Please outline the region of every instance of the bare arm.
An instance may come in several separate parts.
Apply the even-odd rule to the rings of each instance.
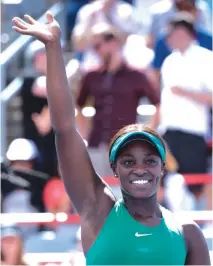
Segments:
[[[184,225],[183,226],[185,240],[187,244],[187,255],[185,265],[211,265],[209,253],[206,241],[201,230],[197,224],[193,223]]]
[[[25,16],[29,20],[29,24],[19,18],[14,18],[13,22],[17,25],[13,28],[20,33],[34,36],[45,44],[47,57],[47,95],[51,118],[52,126],[55,132],[56,140],[57,153],[64,183],[67,191],[77,211],[81,216],[85,216],[89,212],[93,212],[97,211],[98,205],[111,207],[113,200],[104,194],[104,190],[107,186],[96,173],[92,165],[86,148],[82,138],[81,137],[76,128],[75,121],[75,110],[70,89],[68,84],[60,41],[60,28],[58,24],[53,18],[51,14],[47,14],[48,24],[43,25],[37,22],[29,16]]]
[[[177,87],[172,87],[174,88],[171,88],[173,93],[182,96],[187,97],[199,103],[207,104],[211,105],[212,103],[212,92],[195,92],[187,91],[181,88]]]
[[[90,40],[91,31],[92,25],[92,19],[90,20],[84,24],[82,23],[77,24],[74,28],[73,31],[71,38],[73,45],[76,51],[81,52],[88,48]]]
[[[76,22],[75,26],[73,30],[72,37],[71,35],[72,42],[76,51],[81,52],[85,50],[89,46],[91,33],[91,29],[94,24],[96,20],[98,10],[94,10],[88,14],[88,5],[86,5],[80,9],[77,14]]]
[[[198,93],[194,92],[186,92],[185,96],[190,98],[199,103],[202,103],[211,105],[212,103],[212,93],[202,92]]]

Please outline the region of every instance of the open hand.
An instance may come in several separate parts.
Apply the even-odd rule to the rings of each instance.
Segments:
[[[14,17],[12,21],[16,25],[12,27],[15,31],[16,31],[24,35],[30,35],[36,38],[45,44],[49,43],[50,42],[55,42],[60,41],[61,33],[60,27],[58,23],[49,12],[48,14],[47,12],[46,17],[48,22],[47,24],[43,24],[37,21],[30,16],[28,15],[24,15],[25,19],[29,22],[27,22],[18,17]]]

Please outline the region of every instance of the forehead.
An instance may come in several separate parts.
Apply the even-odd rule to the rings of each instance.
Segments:
[[[158,153],[156,149],[151,143],[144,141],[134,141],[130,143],[121,150],[120,155],[131,154],[131,155],[135,155],[145,153],[150,153],[154,155],[158,155]]]
[[[171,27],[169,30],[167,38],[168,39],[175,37],[181,34],[181,35],[186,33],[187,32],[184,27],[179,26],[177,27]]]
[[[95,43],[100,42],[102,42],[104,39],[102,35],[96,35],[92,37],[92,41]]]
[[[184,26],[180,25],[178,26],[174,27],[176,26],[171,26],[170,31],[170,35],[177,33],[180,33],[187,32],[186,28]]]

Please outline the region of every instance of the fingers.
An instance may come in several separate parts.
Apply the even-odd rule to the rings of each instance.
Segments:
[[[15,25],[22,29],[27,29],[28,27],[27,23],[21,19],[17,17],[16,17],[12,20],[15,24]]]
[[[46,15],[47,20],[50,24],[51,23],[54,21],[54,18],[50,12],[47,12]]]
[[[24,14],[24,16],[31,25],[32,23],[32,25],[36,23],[36,20],[31,17],[31,16],[26,14],[25,16]]]
[[[27,35],[31,34],[30,33],[28,30],[22,29],[16,26],[13,26],[12,29],[19,33]]]

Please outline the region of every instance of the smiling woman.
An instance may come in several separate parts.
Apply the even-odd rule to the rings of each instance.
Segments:
[[[114,138],[110,147],[110,163],[115,175],[119,179],[123,197],[117,201],[111,190],[103,180],[95,171],[88,154],[86,146],[76,127],[75,120],[75,109],[67,80],[60,40],[60,27],[51,14],[47,14],[48,24],[40,24],[29,16],[25,16],[27,22],[19,18],[12,19],[15,25],[13,29],[22,34],[27,34],[35,37],[45,44],[47,57],[47,95],[51,117],[52,126],[55,132],[57,152],[62,176],[68,194],[81,219],[82,237],[82,243],[87,265],[210,265],[209,252],[202,232],[195,223],[183,221],[161,206],[157,200],[157,190],[164,168],[166,153],[164,142],[157,133],[140,125],[132,125],[120,130]]]
[[[124,193],[128,193],[133,195],[137,198],[145,197],[149,197],[157,193],[157,189],[160,182],[160,179],[163,174],[166,155],[166,150],[164,142],[153,130],[140,124],[133,124],[125,127],[119,131],[111,141],[109,154],[111,166],[116,176],[120,177],[121,188]],[[146,167],[141,167],[142,165]]]

